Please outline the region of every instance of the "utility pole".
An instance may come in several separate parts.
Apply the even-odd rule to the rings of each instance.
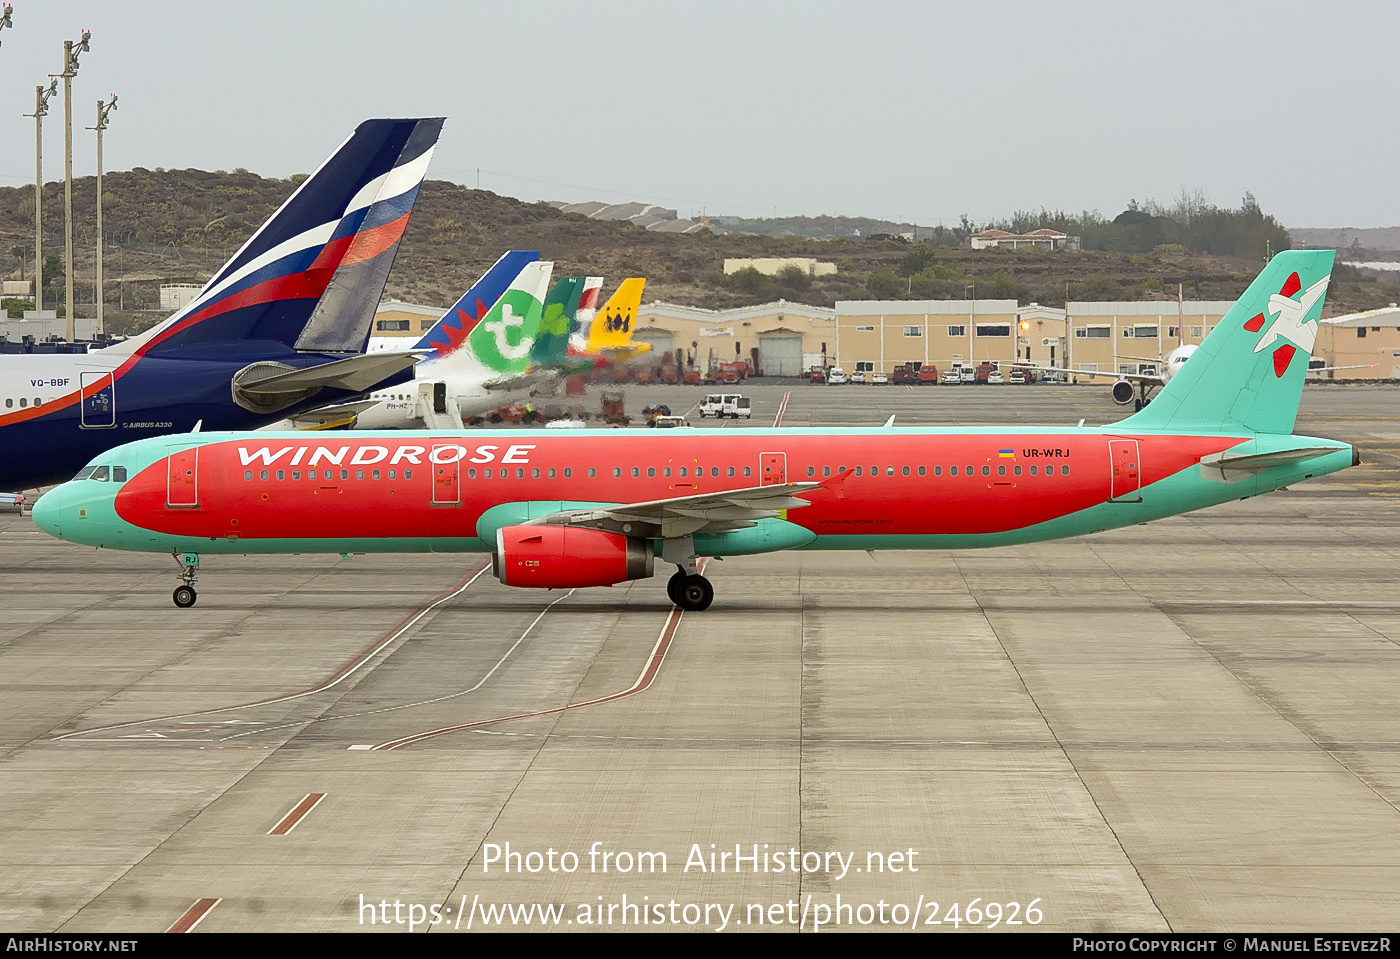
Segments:
[[[97,232],[95,278],[95,291],[97,315],[96,334],[104,332],[103,239],[102,206],[103,200],[102,184],[103,172],[103,132],[107,127],[109,113],[116,108],[117,96],[112,93],[110,102],[105,104],[101,99],[97,100],[97,120],[94,128],[97,136],[97,207],[96,216]]]
[[[0,31],[7,27],[13,28],[12,19],[12,11],[13,7],[9,2],[0,3]]]
[[[64,80],[65,112],[65,300],[67,341],[71,343],[76,339],[75,328],[72,219],[72,114],[71,81],[78,71],[78,55],[89,50],[90,31],[84,29],[80,42],[64,41],[64,69],[60,75]]]
[[[57,92],[57,79],[51,79],[50,87],[36,86],[36,113],[25,116],[34,116],[36,124],[35,237],[36,278],[35,283],[35,311],[42,310],[43,282],[42,227],[42,118],[48,114],[48,100]]]

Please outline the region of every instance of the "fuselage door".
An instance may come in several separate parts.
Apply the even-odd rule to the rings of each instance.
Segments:
[[[168,449],[167,464],[167,508],[193,508],[198,506],[198,447],[172,447]]]
[[[1112,440],[1109,442],[1111,465],[1110,490],[1110,502],[1141,502],[1139,444],[1134,440]]]
[[[115,405],[114,374],[110,372],[86,371],[80,373],[80,384],[82,397],[80,427],[90,429],[111,428],[115,426]]]
[[[460,455],[460,447],[453,445],[435,445],[430,456],[433,473],[432,505],[456,505],[460,503],[459,463],[455,459],[451,462],[438,462],[439,458],[455,454]]]
[[[760,486],[786,484],[786,452],[761,452],[760,457]]]

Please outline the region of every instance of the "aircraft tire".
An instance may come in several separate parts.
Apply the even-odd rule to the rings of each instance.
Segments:
[[[686,611],[703,611],[711,605],[714,597],[713,587],[705,577],[696,574],[686,576],[677,591],[676,605]]]
[[[673,604],[679,606],[681,605],[681,595],[680,590],[688,574],[683,571],[677,571],[668,581],[666,587],[667,593]]]
[[[180,608],[189,608],[194,606],[197,600],[197,593],[193,587],[183,585],[176,588],[173,593],[172,598],[175,605]]]

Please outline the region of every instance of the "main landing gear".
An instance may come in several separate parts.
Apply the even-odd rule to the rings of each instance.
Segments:
[[[198,555],[193,553],[182,553],[177,550],[171,552],[182,570],[179,578],[183,584],[174,590],[172,597],[174,604],[180,608],[189,608],[195,605],[197,598],[197,593],[193,586],[197,578]]]
[[[697,573],[691,574],[679,568],[667,583],[667,594],[675,605],[686,611],[703,611],[711,605],[714,597],[713,587],[705,577]]]
[[[660,559],[676,565],[677,571],[667,583],[667,595],[675,605],[685,611],[703,611],[711,605],[714,597],[713,587],[707,579],[699,574],[692,535],[685,535],[663,541]]]

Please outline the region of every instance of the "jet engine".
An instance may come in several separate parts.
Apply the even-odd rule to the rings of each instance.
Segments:
[[[653,576],[654,552],[652,541],[599,530],[565,526],[517,525],[500,528],[497,532],[497,547],[493,557],[493,572],[502,583],[510,586],[544,588],[568,588],[602,586]]]
[[[1111,396],[1114,401],[1121,405],[1126,405],[1133,402],[1135,390],[1134,384],[1130,380],[1123,379],[1115,382],[1111,389]]]

